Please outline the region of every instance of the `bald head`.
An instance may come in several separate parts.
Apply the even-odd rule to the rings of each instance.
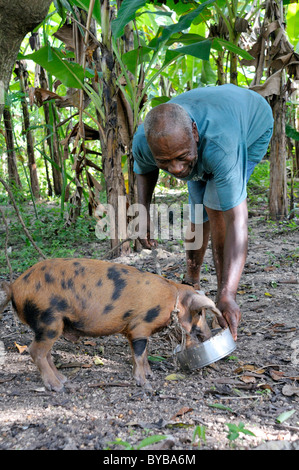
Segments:
[[[149,111],[144,121],[144,129],[146,138],[149,142],[153,140],[162,137],[168,138],[182,131],[188,136],[191,137],[192,133],[192,120],[189,115],[182,106],[174,103],[165,103],[158,106]]]
[[[147,115],[144,122],[144,128],[146,139],[158,168],[166,171],[179,178],[186,178],[194,169],[198,157],[197,144],[199,137],[196,124],[185,110],[181,106],[174,103],[166,103],[153,108]]]

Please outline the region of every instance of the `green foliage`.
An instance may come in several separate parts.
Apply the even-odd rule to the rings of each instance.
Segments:
[[[111,446],[115,446],[115,445],[124,447],[127,450],[140,450],[145,447],[156,443],[167,438],[167,436],[161,435],[152,435],[154,436],[149,436],[145,438],[137,445],[132,445],[126,441],[124,441],[120,438],[116,438],[114,442],[109,442],[108,441],[106,450],[110,450]]]
[[[254,433],[246,429],[244,423],[240,422],[239,423],[238,425],[237,425],[233,423],[226,423],[227,428],[228,426],[229,432],[227,435],[227,438],[231,441],[233,441],[239,437],[241,432],[243,435],[255,436]]]
[[[61,81],[66,86],[72,88],[82,88],[85,77],[90,78],[94,75],[89,70],[85,71],[82,66],[74,62],[67,60],[73,58],[74,55],[69,53],[67,55],[59,49],[52,47],[48,44],[33,53],[27,55],[19,54],[18,60],[32,60],[41,66],[51,74]]]
[[[165,2],[137,0],[123,0],[118,10],[114,1],[109,2],[115,7],[116,18],[111,22],[114,52],[119,74],[119,85],[133,114],[133,132],[143,117],[145,110],[162,102],[167,102],[172,96],[197,87],[215,85],[217,80],[217,54],[222,54],[226,61],[225,74],[229,71],[229,59],[231,52],[242,58],[250,58],[248,52],[239,47],[238,37],[227,36],[215,37],[209,34],[209,28],[219,22],[220,18],[234,25],[236,18],[251,14],[252,20],[263,2],[257,1],[256,10],[251,11],[252,3],[248,1],[230,2],[219,0],[176,2],[169,0]],[[65,229],[63,219],[69,207],[65,193],[72,193],[76,187],[74,168],[76,160],[76,149],[71,150],[72,140],[65,146],[65,141],[70,131],[78,122],[78,117],[70,117],[77,112],[76,106],[57,109],[54,100],[48,100],[50,119],[46,125],[44,108],[30,104],[30,130],[35,137],[36,163],[42,197],[54,202],[55,210],[48,207],[47,212],[52,214],[53,223],[43,224],[42,204],[37,204],[32,194],[26,156],[26,141],[22,120],[21,101],[24,97],[20,91],[19,82],[13,77],[6,100],[12,111],[13,119],[14,145],[22,186],[18,198],[23,209],[30,200],[30,215],[27,221],[35,237],[50,257],[59,254],[68,255],[75,252],[72,230],[76,233],[82,223],[87,225],[88,215],[81,216],[75,229]],[[91,100],[91,104],[84,111],[84,122],[95,129],[103,116],[101,79],[92,84],[95,75],[95,63],[91,60],[89,69],[76,62],[74,53],[52,35],[65,21],[68,15],[73,15],[78,22],[77,7],[89,12],[90,0],[55,0],[51,6],[47,17],[40,28],[36,28],[40,36],[40,49],[30,53],[29,36],[24,39],[18,59],[27,60],[28,88],[35,86],[35,63],[46,69],[50,90],[58,78],[61,83],[54,91],[62,97],[66,95],[69,87],[83,90]],[[250,203],[259,205],[267,203],[270,170],[269,162],[266,160],[257,166],[249,182],[248,191]],[[295,27],[298,14],[298,4],[286,2],[287,33],[295,47],[297,39]],[[49,184],[52,180],[52,166],[62,173],[62,195],[52,200],[49,196]],[[60,164],[52,160],[48,143],[53,147],[55,126],[59,122],[57,133],[60,143]],[[129,21],[133,29],[132,49],[124,53],[122,33]],[[97,40],[101,41],[101,2],[96,2],[92,14],[96,22]],[[248,86],[252,76],[248,69],[239,67],[237,71],[239,85]],[[2,152],[0,160],[0,174],[7,174],[7,160],[4,137],[0,134]],[[87,213],[88,191],[85,168],[80,175],[83,188],[83,214]],[[89,168],[90,175],[102,184],[103,189],[99,196],[101,201],[105,199],[105,182],[100,172]],[[24,263],[35,254],[30,251],[30,257],[25,254],[31,250],[20,230],[12,226],[13,237],[19,231],[20,240],[25,244]],[[84,141],[88,151],[101,152],[100,141]],[[290,118],[286,131],[287,135],[295,141],[299,138]],[[102,160],[100,155],[86,154],[91,161],[101,167]],[[292,230],[297,228],[296,222],[290,219],[284,227]],[[292,189],[296,198],[298,193],[298,182],[294,180]],[[79,24],[79,32],[84,37],[85,29]],[[177,183],[168,178],[166,187]],[[63,246],[63,238],[71,243]],[[0,199],[4,192],[0,187]],[[56,238],[51,245],[50,238]],[[124,169],[129,167],[124,161]]]
[[[37,219],[31,206],[26,202],[19,202],[18,207],[25,224],[34,240],[37,245],[47,257],[51,258],[62,257],[84,257],[87,251],[92,254],[95,258],[107,251],[107,247],[105,243],[98,240],[95,235],[95,221],[88,216],[88,211],[83,207],[82,215],[78,217],[76,224],[70,227],[66,227],[64,221],[60,216],[60,209],[59,204],[53,202],[49,204],[41,203],[37,203]],[[21,225],[14,212],[13,209],[6,209],[5,214],[10,221],[9,226],[9,237],[8,246],[12,248],[9,251],[9,258],[12,265],[13,272],[20,273],[39,261],[39,255],[31,244],[23,230]],[[5,256],[3,248],[0,252],[0,275],[8,275]],[[6,198],[2,198],[1,204],[7,202]]]
[[[293,409],[291,410],[285,411],[279,415],[276,419],[276,423],[277,421],[280,425],[281,424],[292,416],[296,411],[297,410]]]
[[[233,413],[233,410],[229,407],[225,405],[219,403],[215,403],[213,404],[209,404],[208,406],[212,408],[216,408],[224,411],[230,411],[228,412]]]
[[[192,439],[192,443],[196,443],[195,442],[197,438],[197,444],[199,448],[201,446],[201,442],[206,442],[206,427],[203,425],[197,425],[194,430],[193,436]]]
[[[123,0],[123,1],[118,12],[117,19],[113,20],[111,25],[113,34],[115,38],[119,38],[124,32],[125,25],[135,18],[136,11],[143,7],[147,2],[147,0]]]

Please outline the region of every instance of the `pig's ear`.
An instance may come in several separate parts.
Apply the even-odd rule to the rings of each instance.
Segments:
[[[198,311],[204,308],[210,309],[215,315],[215,316],[219,318],[222,317],[220,310],[218,310],[213,301],[204,295],[200,294],[196,292],[192,296],[190,300],[189,308],[192,310]]]

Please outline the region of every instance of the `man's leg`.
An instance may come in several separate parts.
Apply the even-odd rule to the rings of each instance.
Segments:
[[[186,260],[187,270],[185,278],[185,282],[188,283],[193,284],[196,288],[200,288],[200,271],[208,243],[210,230],[209,220],[201,225],[190,222],[188,227],[186,231],[185,242],[186,240]],[[188,249],[188,245],[189,243],[194,245],[192,249]]]

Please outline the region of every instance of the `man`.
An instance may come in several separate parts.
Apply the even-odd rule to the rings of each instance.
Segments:
[[[217,307],[221,310],[234,338],[237,339],[237,327],[242,315],[236,301],[236,293],[247,255],[247,220],[246,185],[255,166],[266,153],[272,133],[273,123],[272,111],[266,100],[253,91],[240,88],[230,84],[217,87],[198,88],[182,94],[152,109],[147,115],[143,124],[139,126],[133,140],[134,171],[137,175],[139,202],[146,207],[148,215],[148,230],[145,239],[141,241],[144,247],[151,248],[155,243],[149,236],[150,217],[149,211],[152,195],[161,169],[178,178],[188,182],[190,213],[190,226],[185,239],[190,240],[192,235],[202,228],[202,246],[192,250],[186,249],[187,271],[184,282],[199,286],[201,268],[210,233],[218,286],[217,299]],[[195,204],[203,204],[204,208],[202,220],[196,220]]]

